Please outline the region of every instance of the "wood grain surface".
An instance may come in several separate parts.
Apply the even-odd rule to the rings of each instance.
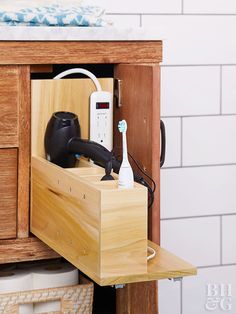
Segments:
[[[150,174],[156,183],[157,187],[153,206],[149,210],[148,223],[149,236],[155,243],[159,243],[160,237],[160,196],[160,106],[160,101],[159,96],[160,90],[159,86],[160,82],[159,77],[160,70],[158,65],[121,65],[115,66],[115,78],[122,80],[122,108],[115,108],[114,139],[114,146],[115,150],[119,155],[121,144],[121,138],[117,128],[118,120],[126,119],[128,126],[127,136],[128,146],[128,150],[139,163],[144,172]],[[146,283],[139,283],[125,286],[125,288],[117,291],[117,314],[136,314],[139,309],[140,313],[157,314],[157,287],[155,282],[148,282]],[[142,175],[134,164],[130,158],[133,169]]]
[[[89,100],[91,93],[95,91],[96,89],[93,83],[90,79],[63,79],[59,80],[32,80],[32,94],[31,92],[32,97],[31,101],[32,105],[32,155],[43,157],[45,157],[44,142],[44,137],[47,124],[54,112],[59,111],[69,111],[77,114],[78,116],[81,129],[81,137],[85,139],[89,139]],[[106,78],[104,79],[99,79],[102,89],[113,93],[113,78]]]
[[[0,239],[16,238],[16,218],[17,196],[17,149],[0,149],[0,210]]]
[[[119,314],[157,314],[157,306],[156,285],[157,287],[156,281],[150,281],[148,282],[132,283],[127,285],[122,289],[118,289],[116,292],[116,313]]]
[[[160,120],[159,115],[160,111],[159,94],[159,65],[117,65],[115,68],[115,78],[122,79],[122,107],[114,109],[115,116],[114,121],[114,149],[119,155],[121,150],[121,137],[117,127],[119,120],[125,119],[128,124],[127,137],[129,153],[137,160],[144,172],[152,176],[156,183],[157,187],[155,197],[155,203],[149,211],[149,236],[154,242],[159,243],[159,237],[160,227],[159,223],[160,201],[159,197],[160,183]],[[133,169],[142,176],[144,176],[135,165],[130,158]]]
[[[103,174],[91,181],[89,169],[87,169],[88,181],[84,174],[84,166],[82,170],[82,174],[80,178],[79,170],[75,173],[57,166],[39,157],[32,157],[32,195],[31,218],[31,231],[42,240],[100,285],[111,285],[117,283],[121,280],[135,281],[138,274],[147,274],[147,214],[146,210],[147,202],[147,189],[137,184],[131,189],[118,189],[117,181],[100,181]],[[92,174],[94,173],[92,166]]]
[[[53,65],[49,64],[47,65],[31,65],[30,68],[30,72],[33,73],[52,73],[53,71]]]
[[[18,87],[19,70],[18,66],[0,66],[0,109],[1,107],[0,114],[0,148],[9,147],[18,147],[18,91],[19,85]]]
[[[38,239],[34,237],[31,237],[24,239],[4,240],[0,240],[0,264],[26,261],[30,261],[47,259],[51,259],[61,257],[45,244]]]
[[[18,199],[17,222],[17,238],[24,238],[28,237],[29,233],[29,213],[30,181],[29,183],[30,175],[30,131],[31,117],[30,94],[30,66],[19,66],[19,85],[18,89],[19,109],[19,128],[18,132],[19,136],[18,164]]]
[[[90,42],[69,41],[54,42],[30,41],[31,42],[24,41],[20,42],[0,41],[0,64],[32,64],[57,64],[108,63],[157,63],[162,61],[162,41],[96,41]]]
[[[116,284],[148,281],[192,275],[196,273],[195,267],[167,251],[150,241],[145,240],[147,232],[146,228],[147,222],[143,213],[146,207],[143,193],[145,188],[137,185],[132,189],[117,189],[117,181],[101,181],[99,177],[93,181],[86,179],[83,166],[81,178],[78,169],[76,173],[59,167],[39,157],[32,157],[32,193],[31,226],[32,232],[97,283],[103,286]],[[156,257],[147,262],[147,246],[151,246],[156,252]],[[128,288],[128,293],[132,295],[132,288]],[[91,167],[92,173],[94,176],[94,167]],[[136,291],[139,287],[132,286]],[[152,291],[146,291],[150,296]],[[88,167],[88,175],[90,175]]]

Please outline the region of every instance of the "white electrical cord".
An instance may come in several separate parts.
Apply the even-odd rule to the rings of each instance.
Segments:
[[[97,91],[102,91],[101,85],[100,84],[96,76],[91,72],[85,69],[81,68],[73,68],[75,69],[70,69],[62,72],[53,78],[54,79],[60,79],[68,75],[73,74],[83,74],[87,76],[92,80],[96,87]]]
[[[152,253],[147,257],[147,261],[151,260],[152,259],[156,256],[156,251],[152,248],[148,246],[147,250],[148,250],[149,253]]]

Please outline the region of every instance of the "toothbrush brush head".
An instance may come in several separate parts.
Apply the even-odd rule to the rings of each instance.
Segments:
[[[122,133],[126,132],[127,130],[127,124],[125,120],[121,120],[123,121],[119,121],[118,126],[119,131]]]

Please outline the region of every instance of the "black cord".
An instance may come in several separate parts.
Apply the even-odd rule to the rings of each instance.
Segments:
[[[143,170],[139,164],[129,152],[128,154],[130,158],[131,156],[131,158],[134,162],[139,170],[152,182],[153,186],[152,192],[154,193],[156,189],[156,184],[154,180],[152,179],[150,175],[149,175],[145,172]]]
[[[146,181],[142,178],[140,178],[140,183],[146,187],[147,187],[149,193],[150,199],[148,206],[148,210],[153,204],[154,200],[154,193],[156,189],[156,185],[155,181],[151,178],[151,176],[144,172],[140,165],[139,164],[135,159],[129,152],[128,154],[129,156],[133,161],[142,174],[143,174],[151,181],[153,185],[153,190]]]
[[[152,177],[143,171],[143,170],[135,158],[129,153],[128,154],[131,159],[132,159],[136,166],[143,175],[145,176],[152,182],[153,188],[149,185],[149,184],[142,176],[137,174],[138,173],[134,173],[134,177],[135,181],[141,184],[147,188],[148,190],[148,209],[153,205],[154,199],[154,193],[156,189],[156,185],[155,181],[151,178]],[[120,165],[121,165],[121,161],[119,160],[120,156],[115,154],[113,150],[113,159],[114,157],[113,164],[113,171],[117,173],[119,173]]]

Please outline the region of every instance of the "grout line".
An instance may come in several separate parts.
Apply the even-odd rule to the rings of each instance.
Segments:
[[[161,171],[164,170],[181,169],[198,168],[215,167],[223,167],[232,166],[236,166],[236,163],[225,163],[227,164],[222,163],[220,164],[212,164],[196,165],[182,165],[181,167],[179,166],[163,167],[162,166]]]
[[[222,116],[222,65],[220,65],[220,113]]]
[[[142,27],[142,14],[140,14],[139,17],[139,26]]]
[[[169,13],[147,12],[106,12],[107,15],[134,15],[153,16],[194,16],[214,17],[216,17],[220,16],[224,17],[231,16],[236,16],[236,12],[234,13],[193,13],[184,13],[184,0],[182,0],[182,4],[181,11],[178,13]]]
[[[184,0],[182,0],[181,3],[181,13],[183,16],[184,12]]]
[[[219,265],[219,264],[214,265],[202,266],[197,266],[198,269],[203,269],[212,268],[221,267],[225,267],[236,266],[236,263],[230,263],[226,264]]]
[[[236,216],[236,211],[235,213],[231,213],[217,214],[198,215],[188,216],[182,216],[166,218],[161,218],[161,221],[166,221],[177,220],[188,219],[205,218],[219,217],[230,216]]]
[[[149,12],[111,12],[107,11],[106,14],[109,15],[138,15],[142,14],[144,16],[183,16],[181,15],[188,16],[198,16],[211,17],[220,16],[224,17],[231,16],[236,16],[236,12],[234,13],[194,13],[184,13],[184,6],[182,5],[181,12],[177,13],[167,13]],[[182,4],[184,2],[184,0],[182,0]]]
[[[163,64],[163,61],[160,66],[162,67],[207,67],[224,66],[235,66],[236,64],[234,63],[230,64],[232,63],[221,64],[223,63],[219,64],[200,64],[202,63],[196,64]]]
[[[180,123],[180,129],[181,127],[180,133],[181,131],[180,140],[180,155],[181,153],[180,158],[180,166],[183,167],[183,119],[181,116]]]
[[[123,15],[127,16],[132,15],[133,16],[142,15],[143,13],[142,12],[138,12],[134,13],[133,12],[127,13],[128,12],[124,13],[120,13],[122,12],[117,13],[111,12],[113,13],[106,12],[106,15],[114,15],[118,16],[116,15],[121,16],[125,16]]]
[[[234,113],[226,113],[218,114],[220,113],[216,114],[212,113],[213,114],[204,114],[188,115],[174,115],[168,116],[170,115],[162,115],[161,118],[193,118],[210,117],[214,117],[225,116],[229,116],[236,117],[236,112]]]
[[[180,314],[183,314],[183,282],[181,279],[180,286]]]
[[[220,264],[223,265],[223,242],[222,244],[223,239],[222,236],[223,238],[222,229],[222,216],[220,216]]]

